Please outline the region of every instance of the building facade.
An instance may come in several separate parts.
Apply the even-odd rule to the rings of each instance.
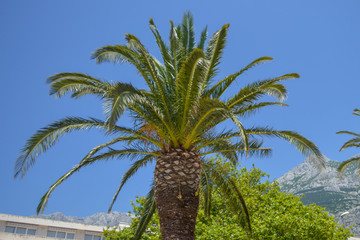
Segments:
[[[0,240],[20,240],[24,239],[33,240],[43,240],[50,239],[48,240],[63,239],[86,240],[100,240],[104,239],[101,234],[103,230],[107,226],[99,226],[76,223],[57,221],[46,219],[27,217],[10,215],[4,214],[0,214]],[[121,228],[126,227],[129,225],[123,224],[118,225]]]

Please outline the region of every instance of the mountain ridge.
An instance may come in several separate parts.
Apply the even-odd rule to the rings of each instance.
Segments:
[[[314,203],[322,207],[333,216],[334,216],[339,223],[347,227],[352,226],[352,233],[357,236],[360,236],[360,180],[357,173],[357,166],[353,165],[348,168],[344,173],[341,180],[337,171],[340,162],[328,159],[328,158],[324,156],[325,168],[320,172],[312,162],[316,162],[315,156],[310,156],[305,161],[289,171],[279,178],[277,180],[280,186],[281,191],[290,193],[302,197],[301,201],[305,204],[310,204]],[[351,213],[341,218],[340,215],[345,212]]]
[[[114,211],[115,212],[105,213],[97,213],[90,216],[85,217],[67,216],[64,214],[60,212],[53,213],[48,215],[44,215],[44,214],[32,216],[30,217],[37,218],[48,219],[52,220],[68,222],[79,223],[90,225],[107,226],[112,227],[117,226],[121,223],[126,224],[130,224],[133,217],[131,214],[127,213],[122,213]]]

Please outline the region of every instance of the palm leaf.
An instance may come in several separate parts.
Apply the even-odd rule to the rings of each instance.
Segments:
[[[231,139],[232,138],[239,137],[240,135],[240,133],[232,130],[226,130],[228,131],[223,131],[218,133],[214,131],[204,136],[201,137],[203,138],[198,141],[200,142],[197,142],[196,150],[199,150],[208,146],[209,145],[216,144],[216,142],[221,141],[226,141]]]
[[[335,134],[347,134],[352,135],[358,137],[360,137],[360,134],[348,131],[340,131]]]
[[[91,157],[89,160],[93,161],[103,159],[111,159],[116,158],[118,159],[126,157],[129,158],[138,158],[139,156],[148,155],[154,156],[157,157],[161,155],[158,152],[154,151],[150,151],[145,149],[133,148],[126,148],[119,150],[114,149],[110,148],[107,152],[100,154],[96,156]]]
[[[319,149],[315,144],[298,133],[293,131],[282,131],[274,130],[270,128],[252,128],[246,130],[246,134],[251,135],[268,136],[273,137],[277,137],[285,140],[289,142],[297,148],[300,152],[306,156],[311,156],[309,155],[313,154],[317,157],[315,158],[311,158],[311,159],[316,167],[320,170],[321,170],[325,167],[324,158]]]
[[[227,156],[223,153],[236,152],[242,156],[253,157],[251,156],[262,157],[269,156],[271,153],[272,149],[270,148],[261,148],[256,141],[255,143],[251,142],[250,142],[247,150],[245,150],[243,143],[237,143],[232,145],[232,148],[223,149],[215,150],[210,150],[206,152],[199,154],[199,156],[205,156],[211,154],[221,154],[225,156]]]
[[[207,26],[206,26],[201,33],[200,38],[200,40],[197,46],[197,48],[202,49],[200,50],[204,50],[204,46],[207,38]]]
[[[215,166],[208,162],[203,162],[203,168],[212,175],[212,179],[216,184],[216,186],[225,197],[228,201],[230,207],[235,213],[240,215],[240,225],[249,232],[250,235],[252,235],[252,229],[251,224],[250,215],[243,197],[240,190],[235,182],[232,178],[231,175],[226,172],[225,173],[223,168],[219,168]]]
[[[221,80],[216,84],[209,90],[205,92],[205,96],[211,96],[214,98],[219,98],[231,84],[235,81],[237,77],[244,73],[246,71],[262,63],[273,60],[273,58],[265,56],[257,59],[252,62],[244,68],[237,72],[237,73],[230,75],[225,78]]]
[[[206,51],[205,58],[208,62],[208,67],[204,77],[204,84],[206,84],[215,76],[218,70],[217,67],[219,65],[225,45],[228,28],[229,28],[230,24],[225,24],[223,27],[212,36],[208,44]]]
[[[352,147],[358,147],[360,143],[360,137],[357,137],[353,138],[344,143],[342,147],[340,148],[340,152],[341,151],[347,148]]]
[[[170,45],[170,55],[172,58],[173,66],[175,66],[175,77],[176,77],[182,65],[184,60],[188,57],[188,54],[186,54],[186,50],[184,45],[182,41],[184,33],[181,25],[175,26],[173,22],[171,20],[170,23],[171,25],[169,37]]]
[[[136,100],[139,100],[143,98],[142,94],[134,87],[130,84],[117,82],[116,84],[112,84],[105,96],[104,109],[105,114],[107,117],[106,123],[111,129],[115,125],[117,121],[123,113],[130,105],[135,104]]]
[[[181,34],[182,44],[185,50],[185,54],[188,55],[194,50],[195,42],[195,35],[194,30],[193,17],[190,11],[184,13],[181,28]]]
[[[231,98],[227,101],[227,105],[231,108],[237,107],[244,103],[248,102],[252,102],[258,99],[265,94],[276,97],[281,102],[286,96],[286,89],[282,84],[277,84],[279,81],[288,80],[299,77],[299,75],[295,73],[291,74],[287,74],[276,78],[259,81],[249,84],[245,87],[240,90],[235,96]]]
[[[153,126],[156,131],[162,136],[168,140],[173,142],[175,146],[178,146],[178,140],[176,137],[174,130],[170,124],[172,124],[171,122],[167,121],[166,120],[160,109],[156,106],[155,106],[153,102],[149,101],[144,101],[143,104],[139,104],[133,105],[129,108],[136,113],[137,117],[140,121],[145,122],[149,125]]]
[[[29,168],[34,164],[37,157],[55,144],[61,136],[67,133],[77,130],[86,130],[92,128],[105,128],[104,122],[93,118],[89,119],[86,119],[74,117],[69,117],[53,123],[39,130],[26,142],[25,146],[22,150],[21,154],[18,158],[15,165],[15,178],[19,175],[24,176]]]
[[[238,128],[239,130],[240,135],[243,140],[244,145],[244,149],[246,152],[249,148],[249,144],[248,137],[246,133],[245,129],[243,125],[238,119],[236,115],[229,111],[228,114],[229,114],[229,118],[233,121]]]
[[[182,101],[183,105],[180,114],[182,113],[182,116],[178,116],[181,123],[180,131],[182,132],[188,119],[189,110],[195,103],[198,99],[199,95],[199,81],[201,81],[201,70],[199,70],[199,66],[201,61],[204,56],[203,52],[199,49],[195,49],[190,55],[188,59],[184,63],[182,67],[176,80],[178,84],[180,96],[182,97]]]
[[[355,162],[356,162],[360,163],[360,156],[356,156],[352,157],[345,161],[341,162],[337,169],[337,170],[339,174],[340,180],[343,176],[343,172],[344,174],[345,169],[349,167],[349,165]],[[360,178],[360,168],[358,172]]]
[[[289,106],[289,105],[279,102],[259,102],[261,103],[251,104],[244,104],[235,110],[234,109],[234,114],[241,117],[242,116],[248,116],[260,110],[261,108],[269,106]]]
[[[150,28],[155,38],[161,54],[163,58],[164,64],[166,68],[166,73],[167,71],[168,76],[167,80],[170,81],[175,78],[174,71],[174,67],[171,63],[171,59],[170,57],[168,48],[162,39],[160,34],[152,18],[151,18],[149,22],[150,24]]]
[[[169,107],[168,97],[165,90],[164,85],[164,80],[159,73],[156,62],[158,61],[154,57],[150,55],[146,49],[138,39],[134,36],[130,34],[126,34],[126,38],[131,46],[141,53],[143,66],[150,74],[152,82],[150,83],[148,85],[154,95],[159,97],[151,99],[157,102],[157,104],[161,106],[160,111],[162,111],[168,120],[170,127],[172,124],[171,117]],[[153,82],[155,83],[156,87],[151,83]]]
[[[228,118],[227,112],[229,110],[224,103],[216,99],[201,99],[199,103],[198,109],[190,114],[191,124],[189,126],[190,132],[186,138],[184,145],[185,148],[189,147],[200,137],[215,125],[223,120]]]
[[[151,80],[151,75],[148,70],[148,69],[144,67],[142,56],[139,52],[132,50],[130,47],[122,45],[115,45],[113,46],[105,46],[98,49],[92,54],[91,58],[96,59],[97,63],[109,62],[113,62],[118,63],[127,62],[131,64],[135,67],[146,82],[150,89],[154,89],[153,83]]]
[[[145,165],[155,157],[147,154],[145,157],[135,162],[134,163],[123,176],[120,184],[115,194],[108,210],[108,213],[110,213],[115,202],[122,188],[127,181],[142,167],[147,166]]]
[[[156,208],[155,202],[154,187],[152,187],[148,194],[146,198],[146,201],[144,205],[142,215],[134,234],[135,235],[133,240],[140,240],[148,225],[151,220],[152,217],[155,212]]]
[[[78,98],[87,94],[97,95],[103,97],[109,88],[109,84],[101,81],[88,75],[79,73],[71,73],[65,72],[63,73],[59,73],[49,77],[47,80],[48,83],[50,83],[50,95],[56,95],[57,97],[61,97],[66,94],[73,93],[71,97]]]
[[[206,168],[203,168],[201,182],[201,190],[203,194],[204,210],[205,216],[209,218],[210,216],[211,205],[212,199],[212,194],[211,194],[213,187],[213,185],[210,179],[210,177],[207,171],[206,172]]]
[[[63,182],[67,179],[74,173],[78,171],[83,167],[93,163],[99,159],[94,160],[90,160],[91,157],[99,151],[106,147],[123,140],[122,138],[117,138],[107,143],[97,146],[90,151],[80,162],[80,163],[75,166],[69,171],[56,181],[43,196],[37,207],[37,214],[42,213],[43,213],[47,204],[49,198],[52,192]]]
[[[179,40],[177,34],[176,29],[172,21],[170,21],[171,26],[170,31],[169,37],[170,45],[170,54],[172,61],[172,65],[174,68],[174,77],[176,77],[178,73],[179,66],[178,66],[179,64],[180,66],[178,57],[179,53]]]
[[[111,131],[112,133],[125,134],[129,134],[138,140],[142,140],[144,142],[151,143],[159,147],[160,149],[162,146],[160,142],[159,144],[159,140],[155,139],[148,135],[144,135],[141,131],[137,131],[133,129],[118,126],[114,126]]]
[[[209,142],[206,146],[208,147],[205,149],[211,149],[211,151],[215,152],[219,150],[228,149],[234,149],[232,141],[229,139],[216,139],[216,140],[211,136],[202,136],[201,143],[206,142],[204,143]],[[224,158],[229,160],[234,164],[236,164],[238,161],[238,156],[236,151],[231,151],[227,152],[224,152],[220,153]],[[200,148],[196,147],[196,149],[204,151],[205,148],[203,146],[204,146],[203,144]],[[217,133],[212,133],[208,135],[216,134]]]

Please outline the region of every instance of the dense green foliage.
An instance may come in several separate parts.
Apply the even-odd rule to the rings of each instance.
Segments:
[[[232,175],[236,179],[236,183],[240,186],[250,212],[253,231],[254,239],[299,240],[308,239],[320,240],[329,239],[344,240],[350,238],[350,229],[344,229],[334,222],[334,218],[330,216],[320,207],[314,204],[310,205],[303,205],[299,197],[286,193],[280,192],[279,186],[275,183],[263,180],[267,175],[259,169],[254,168],[250,170],[244,168],[240,170],[231,169]],[[211,217],[206,217],[203,205],[199,213],[196,228],[196,239],[203,240],[234,239],[250,239],[244,230],[238,226],[238,216],[234,215],[228,208],[227,200],[223,198],[214,186],[212,202]],[[138,198],[133,206],[134,208],[133,213],[137,217],[133,219],[130,227],[120,231],[114,230],[106,230],[104,233],[107,240],[128,240],[132,239],[134,233],[141,214],[145,200],[144,198]],[[155,214],[147,230],[144,234],[142,239],[147,240],[151,240],[160,239],[160,229],[157,215]],[[226,167],[231,168],[230,165],[225,164]]]

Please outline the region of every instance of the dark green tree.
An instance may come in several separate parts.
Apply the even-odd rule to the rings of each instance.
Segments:
[[[243,86],[233,96],[224,94],[242,74],[259,64],[272,60],[272,57],[262,57],[255,60],[237,72],[219,80],[216,79],[228,32],[229,24],[225,24],[220,30],[213,34],[206,45],[207,30],[202,31],[199,43],[195,42],[193,19],[190,13],[185,13],[181,24],[175,25],[171,22],[169,41],[166,45],[156,27],[154,21],[150,18],[150,27],[160,51],[161,61],[152,56],[138,38],[130,34],[125,35],[126,44],[100,47],[91,56],[99,63],[107,62],[128,63],[136,68],[146,84],[145,89],[137,89],[131,83],[117,82],[108,82],[80,73],[60,73],[47,78],[50,85],[50,94],[59,97],[68,94],[77,99],[85,95],[97,95],[104,101],[106,121],[90,118],[68,117],[51,124],[35,133],[27,142],[20,156],[16,162],[16,176],[23,176],[39,155],[55,144],[62,135],[77,130],[97,128],[112,136],[112,140],[94,148],[72,169],[51,186],[39,203],[37,212],[43,211],[51,194],[56,187],[80,169],[95,162],[113,158],[118,159],[129,158],[135,161],[124,175],[111,203],[110,210],[124,184],[141,168],[156,160],[153,188],[150,190],[144,214],[138,228],[136,239],[140,237],[156,208],[160,218],[163,239],[194,239],[195,226],[199,203],[199,191],[204,191],[205,199],[209,204],[209,198],[206,180],[201,180],[202,173],[212,171],[212,176],[234,201],[232,205],[244,214],[241,222],[250,232],[249,216],[240,193],[230,180],[215,171],[213,166],[203,158],[209,154],[218,153],[236,166],[239,156],[265,155],[270,152],[270,148],[263,148],[260,137],[267,136],[282,138],[292,143],[305,155],[313,153],[321,157],[319,150],[313,143],[296,132],[275,130],[266,127],[246,129],[242,123],[246,116],[268,106],[286,106],[283,102],[287,91],[282,81],[300,77],[297,73],[287,74],[282,76],[254,82]],[[132,127],[119,126],[118,121],[125,111],[128,111],[136,124]],[[276,102],[260,101],[263,96],[274,96]],[[234,124],[235,128],[218,131],[219,126]],[[116,143],[124,143],[124,149],[114,149]]]
[[[354,138],[352,138],[343,144],[343,145],[340,149],[340,151],[352,147],[356,147],[356,148],[360,147],[360,134],[348,131],[340,131],[336,133],[339,134],[347,134],[352,136]],[[338,167],[337,169],[340,174],[341,176],[347,168],[348,167],[354,163],[358,163],[358,173],[360,177],[360,155],[356,155],[342,162],[341,163]],[[353,114],[359,116],[360,116],[360,110],[355,108]]]

